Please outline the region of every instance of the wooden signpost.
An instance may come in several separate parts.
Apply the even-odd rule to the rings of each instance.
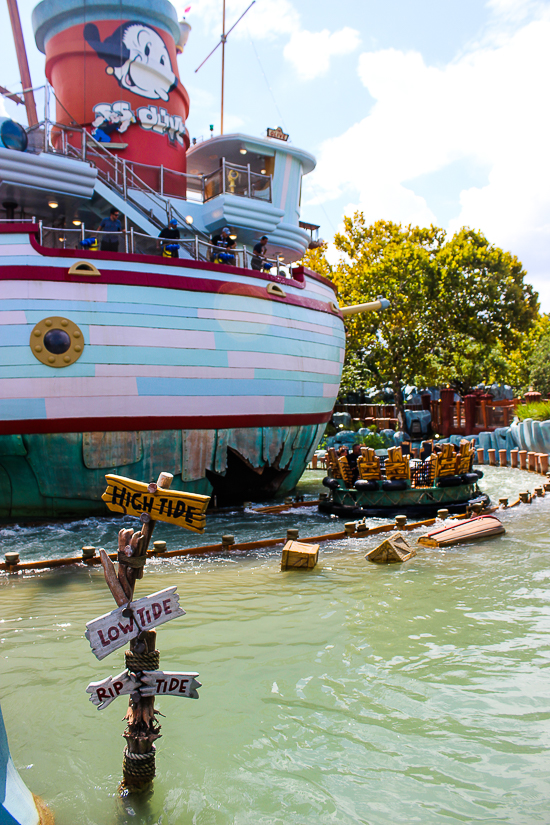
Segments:
[[[102,681],[90,683],[86,689],[86,692],[90,693],[90,701],[101,710],[106,707],[120,695],[129,695],[138,689],[139,684],[139,680],[127,671],[124,671],[116,677],[108,677]]]
[[[185,614],[174,586],[134,601],[134,587],[137,579],[142,578],[149,543],[157,520],[174,524],[195,532],[203,532],[209,497],[169,490],[173,477],[170,473],[161,473],[156,483],[147,484],[115,475],[106,475],[108,486],[103,498],[110,509],[116,512],[138,516],[142,524],[141,531],[134,533],[132,528],[120,530],[118,540],[117,570],[104,550],[100,554],[107,584],[118,607],[114,610],[87,623],[85,635],[95,656],[101,660],[130,641],[130,649],[125,652],[126,671],[88,685],[87,689],[92,703],[102,710],[123,694],[130,697],[126,720],[122,794],[145,792],[155,776],[155,741],[161,736],[154,703],[156,695],[165,695],[198,698],[198,672],[159,671],[160,653],[155,647],[156,632],[153,628]]]
[[[116,475],[110,474],[106,476],[108,484],[107,490],[102,496],[109,509],[115,512],[132,515],[139,517],[144,513],[149,515],[151,519],[173,524],[195,532],[203,532],[206,520],[205,514],[210,498],[206,496],[177,491],[169,491],[165,488],[159,487],[158,483],[147,484]]]
[[[196,680],[199,674],[195,672],[189,673],[182,673],[157,671],[143,673],[142,678],[144,686],[140,689],[143,696],[162,695],[169,695],[193,698],[199,698],[197,688],[201,687],[201,683]]]
[[[176,587],[172,587],[146,597],[133,601],[125,608],[121,607],[86,624],[85,636],[90,643],[92,651],[99,661],[140,634],[174,618],[185,615],[185,611],[179,606],[179,597],[176,593]]]

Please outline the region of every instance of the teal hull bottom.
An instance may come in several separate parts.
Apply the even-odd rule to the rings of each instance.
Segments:
[[[446,509],[451,513],[462,513],[470,502],[490,503],[488,496],[480,491],[477,484],[462,484],[452,487],[409,488],[399,491],[380,491],[364,492],[340,487],[332,491],[330,499],[319,506],[320,511],[347,518],[378,517],[404,515],[408,517],[429,518],[435,516],[439,509]]]
[[[130,432],[107,432],[0,435],[0,522],[79,518],[109,513],[100,496],[106,489],[105,474],[113,473],[146,482],[155,481],[162,470],[174,474],[173,489],[211,495],[218,506],[265,499],[290,492],[296,485],[324,433],[325,423],[302,426],[243,428],[216,430],[173,430]]]

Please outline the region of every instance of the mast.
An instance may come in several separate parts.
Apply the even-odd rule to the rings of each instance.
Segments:
[[[226,34],[225,28],[226,22],[226,0],[223,0],[223,15],[222,34],[220,40],[211,52],[203,61],[195,71],[196,74],[202,66],[203,66],[221,44],[222,48],[222,61],[221,84],[221,125],[220,131],[223,136],[224,122],[224,85],[225,63],[225,45],[229,35],[255,3],[257,0],[253,0],[248,7],[233,25]]]
[[[225,45],[227,37],[225,31],[226,9],[226,0],[223,0],[223,17],[221,41],[222,47],[222,59],[221,82],[221,113],[220,134],[223,135],[224,131],[224,80],[225,58]]]
[[[32,84],[26,51],[23,36],[19,12],[17,4],[17,0],[7,0],[8,7],[12,31],[15,45],[21,81],[23,86],[23,95],[27,114],[28,124],[30,127],[38,125],[38,120],[35,101],[32,89]]]

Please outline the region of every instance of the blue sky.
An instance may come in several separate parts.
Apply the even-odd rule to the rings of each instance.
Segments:
[[[258,0],[229,38],[226,54],[226,130],[265,135],[265,127],[282,126],[295,144],[315,154],[318,168],[303,181],[302,219],[320,224],[323,237],[329,241],[345,215],[361,208],[369,220],[384,218],[427,225],[432,222],[452,231],[465,224],[482,230],[491,241],[517,254],[528,272],[528,278],[540,292],[543,310],[550,310],[549,248],[550,232],[550,170],[548,92],[550,61],[550,0],[366,0]],[[195,70],[220,37],[222,0],[186,0],[175,4],[180,14],[191,5],[186,17],[192,28],[186,50],[179,60],[180,75],[192,99],[188,126],[191,136],[207,136],[211,122],[219,132],[220,50],[197,74]],[[34,84],[43,79],[43,58],[34,45],[30,23],[33,2],[19,1]],[[0,84],[16,90],[20,82],[10,37],[4,39],[0,65]],[[233,23],[251,0],[227,0],[227,26]],[[1,31],[9,31],[5,4],[0,7]],[[10,115],[23,120],[20,107],[5,103]]]

